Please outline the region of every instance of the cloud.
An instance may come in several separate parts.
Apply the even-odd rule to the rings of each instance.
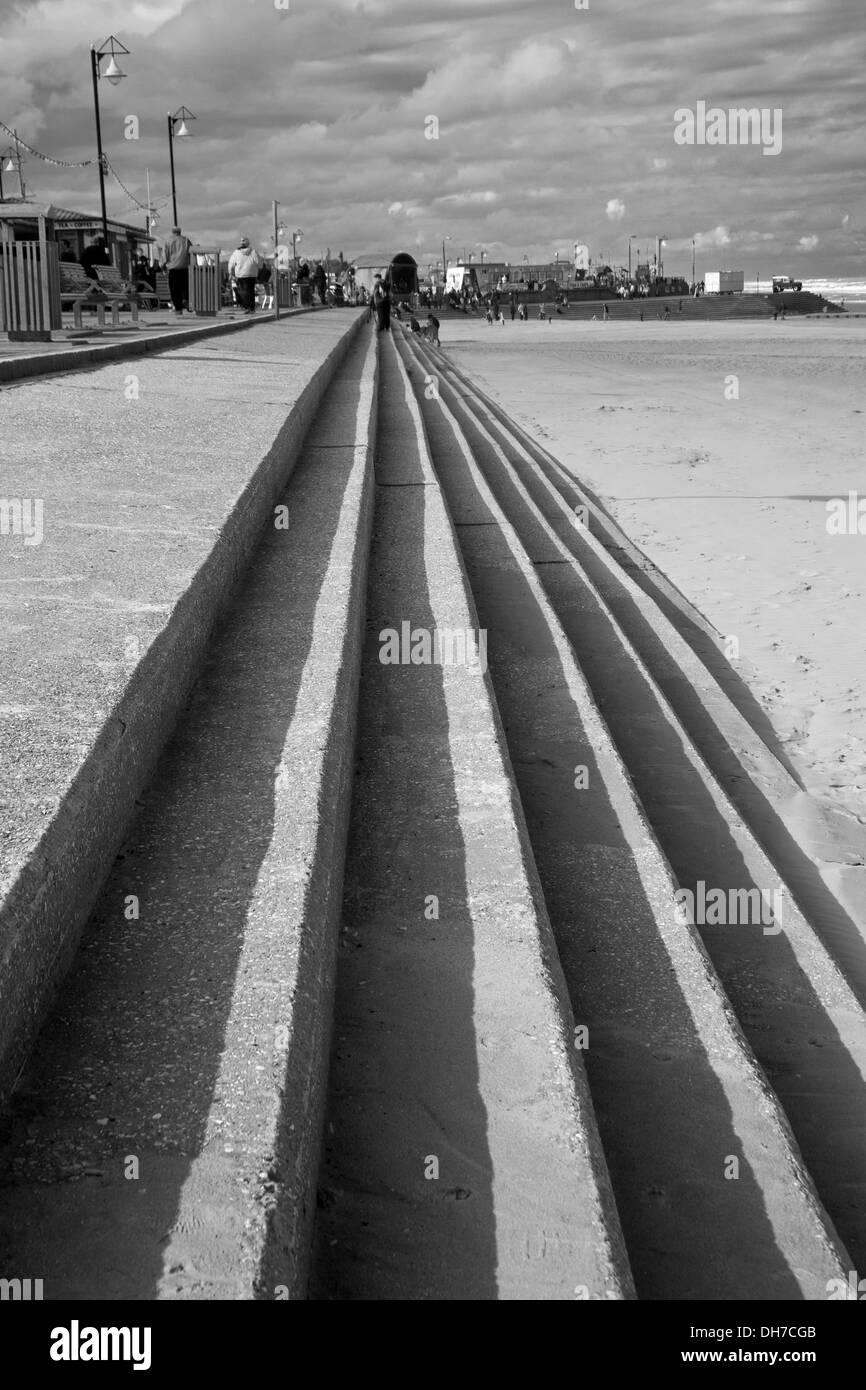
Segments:
[[[732,235],[726,226],[720,225],[708,231],[696,233],[694,239],[696,250],[729,247],[732,243]]]
[[[142,190],[149,169],[154,199],[169,195],[165,113],[185,103],[196,115],[195,137],[176,146],[179,208],[189,232],[211,244],[232,245],[242,229],[257,240],[269,235],[271,199],[278,199],[284,219],[304,228],[311,243],[356,252],[410,234],[420,256],[433,258],[444,234],[465,247],[498,245],[497,258],[538,259],[578,240],[622,265],[627,260],[627,232],[667,235],[670,273],[689,273],[692,235],[706,250],[735,247],[744,270],[764,269],[771,254],[797,276],[797,256],[810,256],[810,275],[858,273],[863,239],[842,219],[841,200],[864,184],[866,28],[852,25],[845,0],[764,0],[655,0],[652,6],[609,0],[584,12],[557,0],[436,0],[291,0],[287,12],[265,0],[0,0],[0,117],[42,152],[74,162],[96,155],[88,46],[114,32],[130,49],[125,82],[100,92],[105,147],[127,188]],[[676,147],[672,111],[703,98],[712,106],[783,107],[785,144],[777,159],[763,159],[755,147]],[[35,197],[92,212],[99,204],[94,169],[64,169],[27,158],[24,178]],[[108,184],[109,213],[140,223],[140,215],[116,184]],[[131,113],[141,120],[141,140],[124,140],[123,121]],[[425,139],[425,116],[439,119],[439,139]],[[810,250],[804,224],[820,239]]]
[[[804,251],[808,253],[813,251],[817,248],[820,239],[817,235],[813,234],[801,237],[798,242],[799,247]]]

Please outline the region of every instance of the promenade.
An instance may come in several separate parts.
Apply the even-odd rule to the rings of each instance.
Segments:
[[[866,1257],[866,997],[863,936],[819,868],[846,852],[838,827],[805,792],[707,621],[636,546],[574,463],[569,471],[449,356],[404,329],[376,335],[358,310],[334,310],[205,337],[150,355],[8,385],[0,394],[7,458],[0,580],[4,609],[0,766],[3,823],[0,922],[0,1262],[44,1279],[47,1299],[821,1299]],[[383,638],[410,631],[397,656]]]
[[[117,327],[112,326],[109,318],[104,328],[97,327],[94,314],[81,331],[72,327],[70,315],[63,315],[69,321],[64,328],[53,332],[50,341],[12,341],[5,335],[0,335],[0,385],[47,372],[63,371],[163,350],[167,346],[201,340],[250,327],[250,320],[237,308],[224,309],[215,317],[201,316],[187,313],[179,317],[163,307],[158,310],[141,310],[137,325],[126,317]],[[282,309],[280,319],[296,318],[319,310],[303,309]],[[273,310],[258,312],[255,322],[274,321]]]
[[[0,1084],[7,1089],[75,943],[77,931],[117,847],[146,772],[183,703],[221,604],[265,525],[274,496],[286,478],[336,362],[359,320],[354,310],[267,321],[215,335],[198,328],[183,346],[118,362],[22,382],[0,392],[3,427],[3,534],[0,538],[0,593],[3,605],[0,751],[0,892]],[[58,358],[46,351],[38,361],[54,367]],[[169,329],[154,341],[166,348]]]

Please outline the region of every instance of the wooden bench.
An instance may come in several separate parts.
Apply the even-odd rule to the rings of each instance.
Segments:
[[[99,286],[106,294],[128,300],[131,309],[135,309],[134,317],[137,318],[137,308],[141,297],[135,285],[121,276],[119,270],[114,266],[95,265],[94,269],[96,273]],[[154,293],[148,289],[148,295]]]
[[[105,308],[110,307],[113,327],[120,326],[119,312],[122,304],[129,303],[132,321],[138,323],[138,293],[135,289],[127,288],[114,267],[97,267],[97,273],[101,270],[113,270],[122,289],[117,293],[103,285],[100,281],[89,278],[79,262],[60,262],[60,288],[61,308],[72,306],[74,326],[79,330],[83,329],[82,312],[84,307],[92,307],[96,309],[98,327],[105,327]]]

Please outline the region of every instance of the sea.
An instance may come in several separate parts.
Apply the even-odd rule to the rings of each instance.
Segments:
[[[824,278],[826,279],[807,279],[803,278],[803,289],[825,297],[838,305],[844,300],[845,308],[851,312],[866,313],[866,280]],[[757,292],[763,294],[772,293],[772,280],[760,278],[757,282]],[[756,280],[749,280],[747,275],[745,285],[746,292],[756,292]]]

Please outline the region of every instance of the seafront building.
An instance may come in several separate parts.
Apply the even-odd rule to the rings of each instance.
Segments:
[[[0,201],[0,239],[12,241],[39,241],[39,219],[43,219],[48,239],[68,243],[71,255],[77,261],[88,244],[103,234],[102,219],[96,215],[29,200],[7,199]],[[124,278],[129,278],[135,258],[142,255],[150,259],[155,241],[146,229],[116,219],[108,218],[108,254]]]

